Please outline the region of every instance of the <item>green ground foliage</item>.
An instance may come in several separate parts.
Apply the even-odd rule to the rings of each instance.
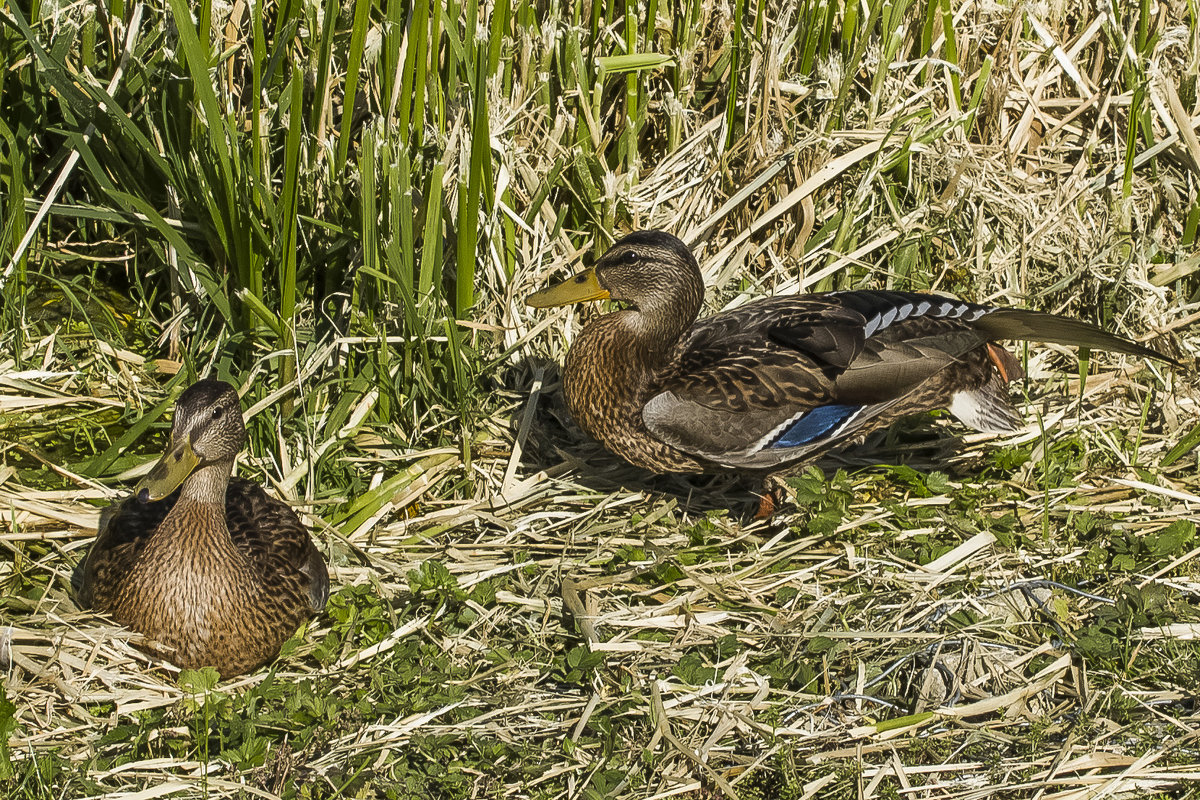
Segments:
[[[973,0],[644,0],[638,4],[457,0],[0,2],[0,6],[0,608],[0,795],[5,797],[488,798],[1047,798],[1196,796],[1200,671],[1198,403],[1193,325],[1200,299],[1196,2],[998,4]],[[1018,350],[1030,376],[1014,385],[1029,427],[1006,438],[971,435],[939,415],[907,422],[788,478],[795,505],[768,524],[746,520],[749,493],[735,478],[652,477],[622,465],[574,428],[560,399],[558,363],[590,309],[532,312],[521,299],[600,251],[624,230],[668,228],[694,247],[709,286],[708,312],[771,293],[866,287],[929,290],[1077,315],[1178,356],[1185,368],[1033,345]],[[127,632],[75,607],[68,582],[104,507],[149,467],[182,386],[212,374],[242,390],[251,442],[237,469],[299,508],[331,565],[331,603],[267,670],[230,681],[148,660]]]

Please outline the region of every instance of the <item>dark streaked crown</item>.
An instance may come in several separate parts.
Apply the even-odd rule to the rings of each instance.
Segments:
[[[176,402],[176,409],[177,415],[192,414],[201,409],[215,406],[224,395],[232,395],[235,400],[237,399],[236,391],[233,386],[224,381],[213,379],[205,379],[196,382],[181,393]]]

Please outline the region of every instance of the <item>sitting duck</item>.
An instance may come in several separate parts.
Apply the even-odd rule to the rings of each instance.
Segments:
[[[627,462],[655,473],[694,473],[719,469],[775,472],[849,443],[906,415],[944,408],[969,427],[985,433],[1017,429],[1022,420],[1008,398],[1006,383],[1023,375],[1018,359],[996,342],[1003,339],[1041,341],[1094,348],[1171,361],[1154,350],[1081,321],[1038,311],[982,305],[932,294],[894,291],[843,291],[766,298],[697,321],[705,288],[697,261],[684,243],[668,233],[648,229],[622,237],[590,268],[526,298],[535,309],[607,298],[629,305],[586,324],[566,356],[562,380],[568,409],[582,429]],[[775,500],[767,493],[756,516],[770,516]]]
[[[225,679],[253,670],[276,657],[284,643],[301,624],[324,609],[330,591],[326,563],[294,511],[282,501],[268,496],[259,484],[230,476],[235,459],[248,441],[238,395],[231,384],[204,379],[187,388],[178,399],[167,451],[135,490],[135,494],[109,509],[95,542],[73,578],[80,603],[145,636],[144,649],[183,668],[214,667]]]

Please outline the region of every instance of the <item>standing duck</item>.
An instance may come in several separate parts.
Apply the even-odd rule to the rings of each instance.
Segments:
[[[215,667],[224,679],[252,670],[276,657],[282,645],[304,621],[323,610],[330,590],[326,564],[294,510],[250,481],[230,477],[234,460],[248,440],[238,396],[232,385],[205,379],[190,386],[179,397],[167,451],[129,498],[115,506],[73,579],[81,603],[144,635],[146,650],[183,668]]]
[[[585,431],[629,463],[657,473],[700,472],[717,468],[771,471],[817,455],[916,412],[944,408],[975,430],[1001,432],[1018,428],[1021,419],[1008,398],[1006,383],[1023,375],[1017,358],[995,343],[1001,339],[1033,340],[1090,347],[1169,361],[1155,351],[1081,321],[1036,311],[980,305],[931,294],[885,291],[850,291],[767,298],[697,321],[705,290],[696,260],[681,240],[662,231],[634,232],[615,243],[592,268],[526,298],[537,309],[599,299],[624,301],[629,307],[600,316],[585,326],[566,356],[563,379],[567,408]],[[768,516],[772,509],[766,496],[758,514]]]

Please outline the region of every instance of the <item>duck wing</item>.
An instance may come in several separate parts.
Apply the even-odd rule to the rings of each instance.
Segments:
[[[771,467],[817,449],[848,423],[880,414],[883,409],[865,409],[838,402],[837,380],[861,357],[867,344],[866,319],[859,310],[823,296],[769,298],[698,322],[678,345],[671,369],[641,411],[650,434],[681,450],[728,467]],[[789,438],[785,434],[805,412],[810,412],[804,430]]]
[[[226,522],[233,542],[251,561],[266,585],[277,591],[277,601],[286,605],[298,616],[297,622],[324,609],[329,595],[329,577],[325,561],[316,547],[307,529],[289,505],[268,495],[258,483],[233,477],[226,494]]]
[[[160,501],[152,503],[142,503],[132,497],[111,505],[101,511],[98,534],[85,558],[78,563],[71,577],[71,585],[81,606],[103,611],[111,608],[117,592],[137,560],[146,543],[177,501],[179,495],[177,491]]]
[[[643,420],[652,434],[681,450],[730,467],[768,468],[798,459],[907,413],[949,406],[958,418],[980,430],[1012,430],[1020,420],[1007,398],[1006,382],[1021,373],[1016,359],[990,342],[1000,338],[1033,339],[1087,346],[1159,358],[1158,353],[1079,321],[1033,311],[993,308],[933,295],[897,292],[857,291],[768,299],[700,321],[679,344],[672,367],[643,408]]]

